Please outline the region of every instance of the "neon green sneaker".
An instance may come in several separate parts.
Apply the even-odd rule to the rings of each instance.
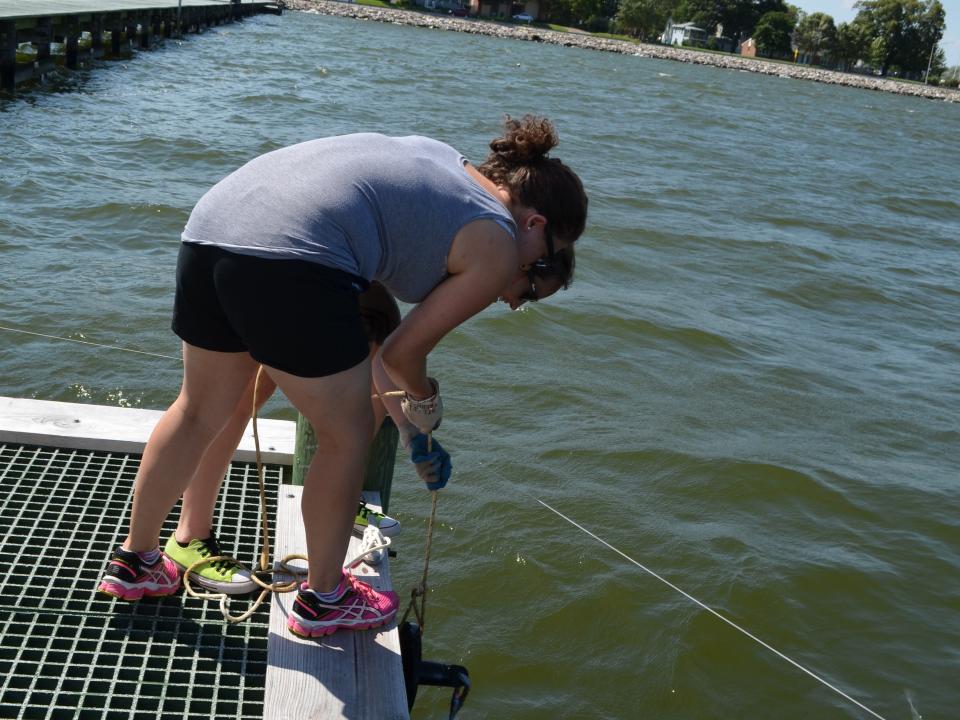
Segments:
[[[191,574],[190,581],[210,591],[233,595],[250,593],[258,587],[251,577],[250,572],[234,561],[220,560],[203,566]],[[220,548],[216,536],[211,531],[211,537],[205,540],[193,539],[184,547],[176,540],[175,535],[171,535],[165,546],[164,552],[179,568],[181,572],[202,559],[225,554]]]
[[[355,530],[362,534],[368,525],[373,525],[379,528],[381,534],[385,537],[392,537],[400,534],[401,526],[399,521],[376,511],[369,507],[361,500],[359,504],[355,520]]]

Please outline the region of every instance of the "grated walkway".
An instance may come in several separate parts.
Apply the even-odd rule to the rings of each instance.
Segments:
[[[0,590],[0,718],[33,718],[129,720],[176,718],[183,720],[262,719],[270,606],[267,601],[251,619],[238,625],[225,624],[217,605],[186,597],[182,591],[169,599],[146,599],[130,605],[95,593],[101,573],[128,520],[133,481],[139,461],[138,455],[0,443]],[[217,508],[218,534],[243,562],[250,563],[257,553],[259,499],[255,464],[233,463]],[[269,512],[274,515],[282,467],[266,467]],[[164,539],[175,528],[175,512],[164,527]]]

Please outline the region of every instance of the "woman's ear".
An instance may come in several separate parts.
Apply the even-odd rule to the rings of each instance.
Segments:
[[[547,220],[544,215],[540,214],[533,210],[524,220],[524,228],[527,230],[533,230],[534,228],[546,225]]]

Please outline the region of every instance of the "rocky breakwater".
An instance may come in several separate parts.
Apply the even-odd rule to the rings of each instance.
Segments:
[[[691,63],[798,79],[960,103],[960,91],[879,77],[839,72],[805,66],[718,53],[705,52],[669,46],[646,44],[593,36],[585,33],[553,31],[537,27],[494,22],[414,11],[360,5],[332,0],[286,0],[287,9],[412,26],[522,40],[551,43],[564,46]]]

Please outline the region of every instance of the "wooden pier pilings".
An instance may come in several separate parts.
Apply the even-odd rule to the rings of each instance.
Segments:
[[[148,49],[156,39],[182,35],[186,32],[200,32],[209,27],[260,13],[281,14],[283,1],[255,2],[239,0],[88,0],[41,0],[27,3],[14,0],[0,0],[0,90],[11,91],[20,83],[41,75],[51,69],[59,56],[67,69],[76,69],[85,59],[122,56],[136,49]],[[52,53],[52,46],[60,51],[57,57]]]

